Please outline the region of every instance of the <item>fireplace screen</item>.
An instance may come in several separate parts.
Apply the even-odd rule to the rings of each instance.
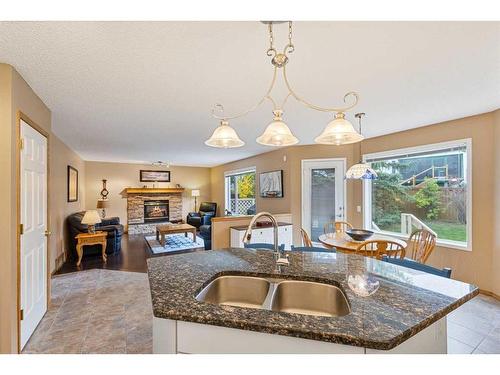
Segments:
[[[152,200],[150,201],[144,201],[144,220],[149,222],[160,221],[168,221],[169,217],[169,204],[168,200]]]

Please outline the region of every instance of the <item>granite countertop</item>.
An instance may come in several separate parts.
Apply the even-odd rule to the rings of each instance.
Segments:
[[[229,228],[241,231],[246,231],[246,230],[248,227],[248,225],[241,225],[237,226],[232,226]],[[254,230],[270,228],[274,228],[273,227],[272,225],[268,225],[260,226],[255,225],[253,228]],[[283,222],[278,222],[278,226],[290,226],[293,224],[289,223]]]
[[[478,287],[458,281],[432,275],[357,255],[333,253],[290,252],[290,265],[280,274],[274,273],[275,263],[272,251],[234,248],[152,258],[148,259],[148,268],[154,316],[160,318],[192,322],[296,337],[383,350],[390,350],[438,320],[478,294]],[[344,292],[351,306],[351,313],[341,317],[321,317],[265,310],[216,305],[197,301],[195,297],[199,291],[218,275],[232,274],[286,278],[299,278],[305,280],[326,282],[340,287]],[[358,271],[368,272],[380,282],[380,288],[370,297],[359,297],[349,288],[346,281],[346,275]]]

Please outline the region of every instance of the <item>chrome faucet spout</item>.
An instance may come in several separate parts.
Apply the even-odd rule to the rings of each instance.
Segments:
[[[262,217],[267,217],[271,221],[273,228],[273,237],[274,241],[273,246],[278,270],[281,266],[289,264],[288,257],[283,256],[282,252],[279,248],[278,231],[278,223],[276,219],[273,215],[268,212],[260,212],[253,216],[245,232],[243,240],[243,244],[249,244],[251,240],[252,236],[252,230],[254,226],[258,219]]]

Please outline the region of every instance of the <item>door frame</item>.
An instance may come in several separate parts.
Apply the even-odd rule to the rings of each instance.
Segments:
[[[49,212],[50,202],[49,203],[50,195],[50,161],[49,154],[50,146],[50,138],[48,132],[38,125],[25,114],[18,109],[16,117],[16,229],[17,249],[16,253],[17,263],[16,273],[17,279],[17,347],[18,353],[21,353],[21,321],[20,316],[21,306],[21,266],[20,262],[21,256],[21,235],[20,231],[21,205],[21,183],[20,179],[21,173],[21,119],[47,139],[47,177],[47,216],[46,220],[47,224],[47,231],[50,231],[50,216]],[[46,258],[47,280],[47,308],[50,306],[50,252],[49,239],[47,236],[47,254]]]
[[[304,200],[305,183],[304,174],[304,164],[307,162],[338,162],[342,163],[344,176],[346,171],[347,163],[347,157],[340,157],[338,158],[325,158],[303,159],[301,161],[301,228],[304,228],[304,220],[306,213],[306,206]],[[343,220],[347,222],[347,211],[346,207],[347,203],[347,182],[345,178],[343,178],[343,210],[344,216]],[[307,234],[310,235],[310,233]]]

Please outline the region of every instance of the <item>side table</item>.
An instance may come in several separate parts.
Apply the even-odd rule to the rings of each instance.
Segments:
[[[107,259],[107,257],[105,252],[106,248],[106,242],[107,232],[101,231],[97,231],[94,233],[81,233],[76,236],[77,242],[76,248],[78,256],[77,266],[80,266],[83,255],[83,246],[90,245],[102,245],[102,258],[105,263]]]

